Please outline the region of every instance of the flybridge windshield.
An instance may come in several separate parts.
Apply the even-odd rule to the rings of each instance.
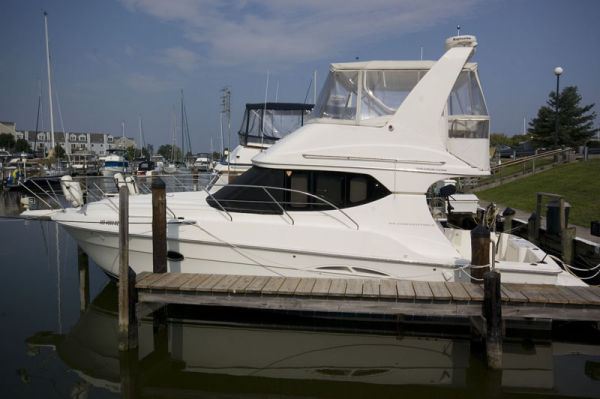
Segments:
[[[394,114],[406,97],[428,70],[355,70],[331,71],[323,88],[316,106],[310,118],[324,118],[346,120],[365,120]]]
[[[247,104],[242,125],[239,132],[240,142],[243,145],[248,145],[253,143],[266,144],[271,144],[303,125],[313,107],[313,104],[291,103],[260,103],[256,104]]]

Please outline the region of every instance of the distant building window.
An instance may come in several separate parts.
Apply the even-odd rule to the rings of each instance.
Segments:
[[[113,137],[109,136],[108,138],[107,136],[107,141],[108,143],[112,143],[113,141]]]
[[[87,141],[87,139],[85,135],[81,135],[80,134],[79,139],[80,142]]]
[[[73,134],[71,135],[70,136],[70,141],[75,141],[77,140],[77,136]]]

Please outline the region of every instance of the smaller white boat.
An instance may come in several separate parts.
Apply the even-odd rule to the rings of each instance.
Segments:
[[[102,175],[106,177],[112,177],[116,173],[130,173],[130,168],[128,160],[125,157],[125,151],[122,149],[108,149],[108,154],[104,159],[104,164],[101,169]]]
[[[240,129],[238,133],[240,144],[233,149],[230,153],[226,153],[223,158],[214,168],[215,177],[213,179],[215,186],[225,185],[252,166],[252,158],[268,148],[282,138],[304,125],[314,105],[301,103],[282,103],[268,102],[262,103],[246,104],[246,108]]]

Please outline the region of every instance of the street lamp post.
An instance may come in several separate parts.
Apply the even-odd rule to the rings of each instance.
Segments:
[[[563,72],[563,69],[560,67],[556,67],[554,70],[557,79],[556,80],[556,88],[555,111],[555,122],[554,143],[554,147],[558,147],[558,116],[559,94],[559,82],[560,76]]]

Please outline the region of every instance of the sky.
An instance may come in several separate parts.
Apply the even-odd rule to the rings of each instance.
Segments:
[[[173,114],[179,114],[182,89],[193,153],[220,148],[221,90],[227,86],[231,91],[231,112],[230,131],[224,118],[225,147],[235,147],[245,104],[267,101],[312,102],[312,73],[317,70],[317,89],[323,83],[330,63],[373,60],[409,60],[422,58],[436,60],[444,54],[444,39],[457,34],[457,25],[461,25],[461,34],[475,34],[479,44],[472,61],[477,62],[490,117],[492,133],[519,134],[556,88],[555,66],[563,67],[559,86],[577,86],[584,104],[596,103],[596,113],[600,105],[600,23],[600,0],[585,0],[262,0],[1,0],[0,5],[0,121],[15,121],[17,130],[35,130],[41,91],[39,130],[50,130],[43,11],[47,11],[55,126],[56,131],[123,134],[140,142],[139,121],[141,117],[144,141],[157,146],[173,143]]]

